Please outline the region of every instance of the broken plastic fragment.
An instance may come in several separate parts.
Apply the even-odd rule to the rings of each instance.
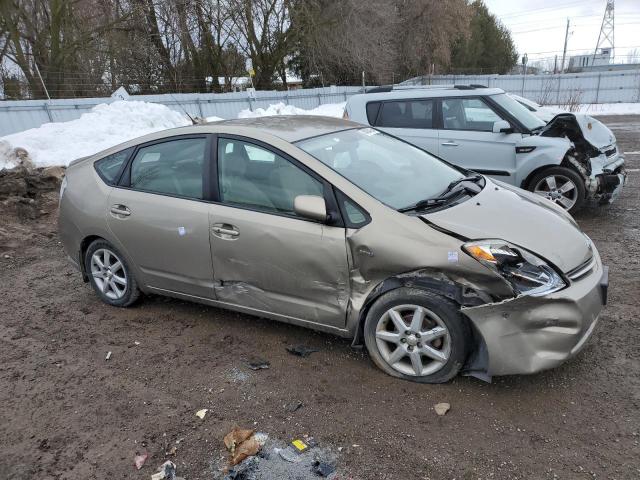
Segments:
[[[308,357],[311,353],[318,352],[318,350],[301,345],[296,346],[286,347],[287,351],[292,354],[297,356],[304,357],[302,358]]]
[[[206,414],[208,411],[208,409],[202,409],[198,411],[197,411],[195,415],[201,419],[204,419]]]
[[[151,480],[176,480],[176,466],[172,461],[167,461],[159,467],[159,471],[151,476]]]
[[[110,360],[111,356],[112,356],[112,352],[110,351],[108,351],[106,355],[105,360]]]
[[[444,403],[439,403],[434,406],[435,412],[436,410],[437,415],[442,416],[443,416],[448,412],[450,408],[450,404],[448,403],[442,402]]]
[[[323,477],[327,477],[335,471],[335,467],[328,463],[320,461],[315,461],[312,468],[313,473]]]
[[[134,460],[134,464],[137,470],[140,470],[149,456],[147,452],[142,453],[144,454],[139,454],[135,456]]]

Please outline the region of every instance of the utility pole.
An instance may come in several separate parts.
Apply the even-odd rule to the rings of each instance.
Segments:
[[[566,28],[564,45],[562,59],[560,71],[560,73],[564,73],[564,68],[567,49],[569,31],[570,21],[568,17],[567,19],[567,23]]]
[[[611,50],[610,57],[615,58],[614,51],[614,0],[607,0],[607,4],[605,10],[597,43],[592,60],[592,65],[594,64],[596,55],[598,54],[598,50],[602,51],[603,48],[608,44]]]

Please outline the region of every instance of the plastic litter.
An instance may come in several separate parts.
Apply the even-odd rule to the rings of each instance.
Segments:
[[[270,367],[270,362],[267,361],[262,359],[256,359],[247,363],[248,367],[253,370],[269,369]]]
[[[290,353],[294,355],[299,356],[304,358],[308,357],[311,353],[318,352],[318,350],[316,349],[310,348],[303,345],[296,345],[298,346],[294,346],[286,347],[286,350]]]
[[[199,418],[202,419],[204,419],[208,410],[209,409],[200,409],[202,410],[198,410],[195,415]]]
[[[111,356],[112,356],[112,352],[110,351],[108,351],[106,355],[105,360],[110,360]]]
[[[274,449],[274,453],[276,453],[284,460],[291,463],[296,463],[301,460],[293,447],[289,446],[283,449],[277,448]]]
[[[322,477],[327,477],[335,471],[335,467],[328,463],[320,461],[315,461],[312,468],[312,472]]]
[[[142,453],[144,454],[137,454],[134,458],[134,464],[137,470],[140,470],[143,466],[148,457],[149,456],[147,452]]]
[[[151,476],[151,480],[177,480],[176,473],[176,466],[172,461],[167,461],[163,463],[159,469],[159,471]]]
[[[439,403],[434,406],[435,412],[436,410],[437,415],[442,416],[444,416],[450,409],[450,404],[445,402],[441,403]]]

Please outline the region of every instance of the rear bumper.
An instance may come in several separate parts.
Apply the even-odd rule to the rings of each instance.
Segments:
[[[543,297],[521,297],[501,303],[462,309],[486,344],[488,363],[486,373],[490,376],[513,374],[529,374],[556,367],[578,353],[584,346],[594,331],[598,317],[606,301],[608,282],[607,268],[602,265],[598,253],[594,252],[597,259],[590,274],[570,283],[565,289]]]

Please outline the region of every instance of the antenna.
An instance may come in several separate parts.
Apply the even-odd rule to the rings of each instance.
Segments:
[[[614,57],[614,0],[607,0],[607,2],[597,43],[592,60],[592,65],[594,64],[596,55],[598,54],[598,50],[602,51],[606,46],[610,46],[611,52],[609,57]]]

